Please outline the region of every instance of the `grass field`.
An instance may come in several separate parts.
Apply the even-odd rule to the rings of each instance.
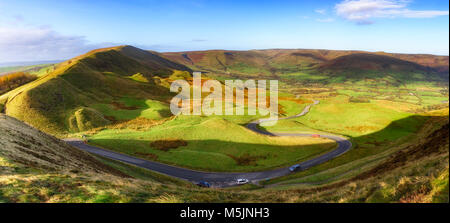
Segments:
[[[172,115],[169,108],[169,105],[158,101],[152,100],[146,100],[142,99],[130,98],[125,97],[113,102],[109,104],[95,104],[91,106],[103,114],[107,116],[113,117],[117,120],[130,120],[141,117],[149,119],[157,120],[168,117]]]
[[[90,143],[117,151],[146,158],[151,157],[155,158],[159,161],[196,169],[218,171],[251,171],[267,169],[288,165],[311,158],[335,148],[335,143],[326,139],[298,138],[283,137],[277,138],[257,135],[241,126],[217,117],[181,116],[154,127],[146,131],[116,130],[104,130],[90,137]],[[169,142],[175,140],[186,140],[187,145],[165,151],[151,146],[152,142],[157,140]]]

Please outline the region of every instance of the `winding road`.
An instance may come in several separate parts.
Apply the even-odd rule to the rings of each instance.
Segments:
[[[196,183],[200,181],[205,181],[209,183],[214,187],[224,187],[236,185],[236,179],[243,178],[247,179],[254,183],[260,181],[279,177],[287,175],[291,173],[288,167],[265,171],[241,173],[211,172],[203,172],[169,165],[157,162],[146,160],[116,152],[85,144],[81,139],[65,139],[66,143],[85,151],[107,158],[130,164],[170,176],[178,178]],[[327,153],[309,160],[300,163],[300,170],[304,170],[328,161],[346,152],[351,149],[352,143],[346,139],[338,136],[330,135],[320,135],[320,137],[330,139],[336,141],[338,145],[336,149]],[[247,124],[248,129],[259,134],[277,137],[278,136],[312,137],[315,134],[289,133],[276,133],[263,130],[256,127],[261,123],[271,121],[268,119],[260,119]],[[296,118],[307,114],[313,105],[317,105],[320,101],[314,101],[314,103],[305,107],[301,113],[291,117],[279,118],[279,120]]]

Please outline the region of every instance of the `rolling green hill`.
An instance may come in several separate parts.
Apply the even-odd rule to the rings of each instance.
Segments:
[[[146,99],[153,99],[165,102],[170,98],[169,90],[154,83],[154,77],[171,75],[175,71],[183,71],[190,72],[190,69],[184,66],[167,60],[155,54],[129,46],[118,47],[95,50],[86,54],[64,62],[58,65],[53,72],[41,77],[37,80],[14,90],[0,97],[0,101],[5,105],[5,113],[24,121],[38,128],[51,133],[64,133],[77,131],[81,129],[86,130],[86,125],[79,121],[89,122],[88,128],[98,127],[108,123],[101,113],[97,112],[94,107],[98,104],[111,104],[124,97],[128,96]],[[132,79],[133,75],[138,75],[147,81],[137,81]],[[119,108],[116,110],[126,110],[127,108]]]

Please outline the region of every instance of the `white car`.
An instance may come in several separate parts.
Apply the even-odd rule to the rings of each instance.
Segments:
[[[237,179],[236,182],[236,184],[240,185],[249,183],[249,180],[247,179]]]

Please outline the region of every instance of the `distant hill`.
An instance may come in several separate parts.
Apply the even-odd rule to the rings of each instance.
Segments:
[[[425,81],[444,81],[448,80],[448,72],[441,70],[437,67],[426,66],[413,62],[396,58],[391,56],[365,53],[357,53],[338,57],[320,64],[318,67],[319,72],[333,76],[343,77],[347,80],[350,79],[358,79],[369,78],[374,79],[379,78],[392,77],[402,82]]]
[[[397,72],[420,73],[424,77],[417,79],[426,80],[444,81],[448,80],[449,66],[449,56],[424,55],[420,54],[395,54],[380,52],[346,51],[322,50],[294,49],[273,49],[269,50],[233,51],[218,50],[185,52],[163,53],[166,58],[196,69],[208,72],[213,72],[244,75],[249,75],[278,76],[286,73],[304,71],[316,74],[325,74],[341,75],[362,80],[368,76],[362,75],[358,76],[357,73],[366,72],[379,72],[379,77]],[[353,73],[350,77],[342,72]],[[408,75],[400,78],[408,78]]]
[[[46,64],[55,64],[65,61],[63,60],[47,60],[43,61],[29,61],[19,62],[6,62],[0,63],[0,68],[5,67],[15,67],[26,66],[30,66]]]
[[[38,65],[22,66],[4,67],[0,67],[0,76],[16,72],[24,72],[32,74],[35,74],[39,76],[40,72],[43,72],[52,67],[53,67],[54,64],[40,64]]]

